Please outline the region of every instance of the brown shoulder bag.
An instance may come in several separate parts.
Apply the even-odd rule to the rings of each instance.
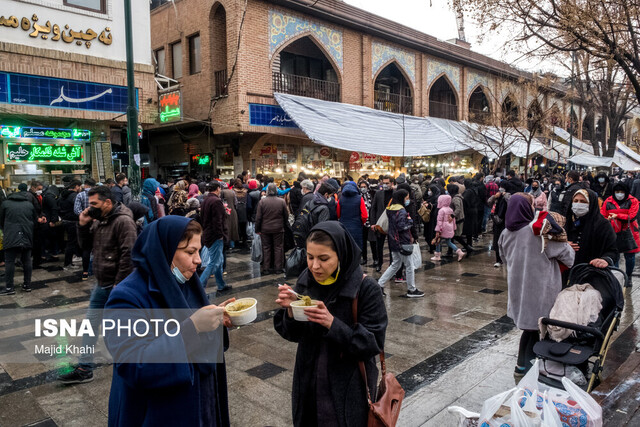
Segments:
[[[359,361],[359,368],[365,384],[369,409],[367,427],[392,427],[396,426],[405,392],[393,374],[386,372],[386,362],[383,349],[380,354],[381,371],[382,375],[379,383],[375,402],[372,401],[368,384],[365,366],[363,361]],[[358,296],[353,300],[352,309],[354,324],[357,324],[357,310]]]

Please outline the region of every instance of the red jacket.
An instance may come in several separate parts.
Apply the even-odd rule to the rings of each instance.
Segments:
[[[628,199],[627,199],[620,204],[613,195],[609,197],[602,203],[601,212],[604,217],[607,218],[612,214],[616,214],[617,218],[610,221],[615,232],[618,233],[626,229],[630,226],[637,246],[635,250],[629,251],[629,253],[636,253],[640,252],[640,235],[638,225],[636,218],[640,208],[640,202],[634,197],[629,195]]]

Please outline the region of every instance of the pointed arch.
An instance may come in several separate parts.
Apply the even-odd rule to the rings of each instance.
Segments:
[[[517,124],[520,120],[520,107],[512,93],[508,93],[504,98],[501,104],[501,111],[502,115],[501,120],[503,126]]]
[[[455,89],[453,84],[445,73],[441,73],[433,82],[430,86],[428,91],[429,95],[429,116],[449,119],[454,120],[458,120],[458,114],[459,96]]]
[[[373,80],[374,102],[374,108],[379,110],[410,115],[413,114],[414,89],[408,76],[399,63],[394,58],[385,64],[378,72]]]
[[[283,51],[287,50],[291,45],[303,39],[307,38],[319,49],[330,64],[335,72],[339,83],[342,81],[342,69],[324,45],[312,31],[306,31],[300,33],[293,37],[287,40],[287,42],[278,47],[274,52],[271,58],[271,68],[273,69]]]
[[[374,84],[378,77],[389,65],[394,64],[402,74],[406,81],[409,83],[412,95],[414,93],[413,82],[409,74],[406,69],[401,65],[397,59],[393,58],[382,65],[373,77]]]
[[[487,124],[491,123],[491,117],[493,110],[489,96],[486,94],[491,92],[483,84],[479,83],[473,89],[469,95],[467,103],[469,121],[476,123]]]
[[[214,97],[223,97],[228,95],[228,82],[227,57],[228,53],[227,44],[227,27],[226,10],[223,4],[219,2],[215,2],[210,11],[209,21],[210,25],[209,49],[211,53],[210,58],[210,67],[212,75],[212,82]]]

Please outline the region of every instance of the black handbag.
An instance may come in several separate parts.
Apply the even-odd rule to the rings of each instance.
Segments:
[[[617,236],[616,242],[617,248],[620,253],[625,253],[634,250],[638,248],[631,229],[631,223],[629,219],[627,228],[624,229],[617,233],[616,238]]]
[[[408,256],[412,254],[414,246],[412,244],[406,245],[406,244],[400,246],[400,251],[399,251],[401,255]]]

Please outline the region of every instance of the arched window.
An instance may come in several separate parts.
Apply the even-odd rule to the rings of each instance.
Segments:
[[[517,104],[511,96],[507,96],[502,104],[502,126],[512,126],[518,123],[519,119],[519,109]]]
[[[537,100],[534,100],[529,107],[527,114],[527,129],[533,134],[538,134],[542,133],[543,129],[544,115],[540,105]]]
[[[444,76],[441,76],[432,86],[429,95],[429,116],[434,117],[443,118],[453,120],[458,120],[458,112],[456,96],[455,92]]]
[[[290,43],[275,56],[272,64],[273,84],[273,91],[339,102],[340,98],[340,86],[337,73],[332,63],[325,54],[309,36],[305,36]]]
[[[481,86],[478,86],[471,95],[469,99],[469,121],[472,122],[482,124],[490,124],[491,118],[491,109],[489,100]]]
[[[383,69],[378,75],[374,84],[374,107],[379,110],[410,115],[413,115],[413,99],[410,84],[396,64],[392,62]]]
[[[220,98],[228,95],[228,91],[227,82],[228,78],[227,63],[227,35],[226,12],[223,6],[219,4],[213,10],[211,21],[211,36],[210,40],[211,50],[211,67],[213,74],[214,96]]]

